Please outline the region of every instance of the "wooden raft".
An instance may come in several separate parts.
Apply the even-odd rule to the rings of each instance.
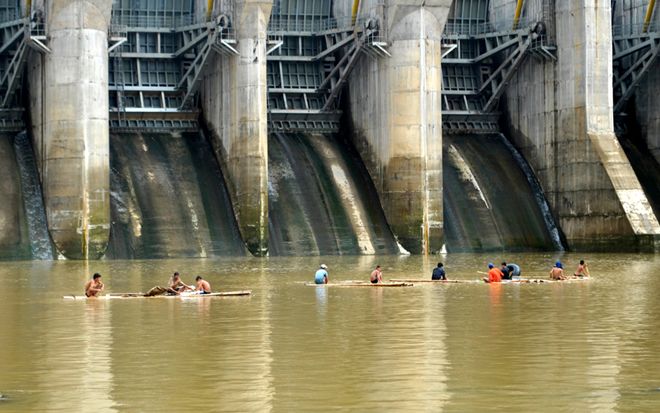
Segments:
[[[413,286],[413,283],[403,282],[385,282],[381,283],[373,284],[369,282],[354,280],[351,280],[334,283],[322,284],[318,284],[309,282],[304,285],[311,286],[322,286],[345,287],[406,287]]]
[[[145,297],[143,293],[111,293],[96,297],[87,297],[84,295],[64,295],[62,298],[66,300],[79,300],[98,299],[102,300],[115,299],[123,299],[142,298],[146,299],[167,298],[173,299],[174,298],[184,298],[188,299],[220,297],[247,296],[251,295],[251,290],[242,290],[238,291],[214,292],[209,294],[187,293],[183,293],[179,295],[160,295]]]

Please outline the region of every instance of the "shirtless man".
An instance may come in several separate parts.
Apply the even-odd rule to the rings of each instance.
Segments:
[[[200,291],[201,294],[208,294],[212,293],[210,283],[204,280],[201,276],[197,276],[196,279],[196,284],[195,291]]]
[[[174,292],[178,294],[185,291],[191,291],[195,288],[186,284],[181,281],[180,274],[177,272],[175,272],[172,277],[169,288]]]
[[[563,267],[560,261],[556,261],[555,265],[550,271],[550,278],[553,280],[565,280],[566,278],[563,271]]]
[[[579,264],[574,274],[577,277],[588,277],[590,276],[589,271],[587,265],[584,260],[580,260]]]
[[[143,296],[148,297],[163,295],[179,295],[181,292],[189,290],[193,291],[193,287],[189,286],[185,284],[181,281],[179,273],[175,272],[169,282],[168,287],[156,286],[152,288]]]
[[[370,280],[372,284],[382,283],[382,273],[380,265],[377,265],[375,269],[371,274],[370,276]]]
[[[99,273],[95,273],[91,280],[87,281],[84,287],[86,297],[97,297],[99,293],[104,290],[104,285],[101,280],[101,276]]]

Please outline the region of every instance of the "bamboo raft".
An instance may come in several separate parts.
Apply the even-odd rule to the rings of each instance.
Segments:
[[[241,290],[237,291],[214,292],[209,294],[191,293],[185,292],[178,295],[167,295],[145,296],[144,293],[111,293],[91,298],[84,295],[64,295],[62,298],[66,300],[77,300],[98,299],[102,300],[117,299],[121,299],[144,298],[148,299],[165,298],[183,298],[190,299],[220,297],[224,297],[247,296],[251,295],[251,290]]]
[[[459,279],[443,280],[419,279],[390,279],[389,282],[393,282],[397,283],[401,282],[406,283],[411,283],[415,284],[417,283],[438,284],[447,284],[470,283],[479,283],[483,281],[479,280],[461,280]]]
[[[544,279],[516,279],[512,280],[506,279],[499,282],[502,284],[509,284],[530,283],[569,283],[576,282],[589,281],[590,279],[589,277],[585,277],[579,278],[572,277],[564,280]],[[483,279],[482,282],[488,284],[489,282]]]
[[[349,280],[340,282],[324,284],[318,284],[311,282],[304,283],[308,286],[323,286],[346,287],[406,287],[413,286],[413,283],[403,282],[386,282],[374,284],[370,282],[361,281],[357,280]]]

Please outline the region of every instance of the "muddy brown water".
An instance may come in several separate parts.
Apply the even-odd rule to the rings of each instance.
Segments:
[[[307,411],[554,412],[660,412],[660,255],[568,254],[561,257],[571,271],[580,258],[586,258],[593,275],[591,281],[566,284],[528,284],[492,286],[479,284],[422,285],[388,289],[313,287],[303,285],[322,261],[330,267],[331,280],[365,279],[376,262],[384,268],[384,278],[428,278],[437,258],[445,262],[449,278],[476,279],[489,261],[508,259],[521,265],[525,276],[544,277],[557,256],[550,254],[522,254],[503,256],[479,254],[451,254],[439,257],[351,257],[73,262],[5,262],[0,269],[0,393],[8,397],[0,405],[1,412],[40,411],[209,411],[282,412]],[[210,281],[215,290],[252,289],[252,297],[200,299],[141,299],[76,302],[62,300],[64,294],[81,293],[81,286],[91,272],[101,272],[109,292],[144,291],[156,284],[163,284],[173,270],[179,270],[187,283],[198,273]]]

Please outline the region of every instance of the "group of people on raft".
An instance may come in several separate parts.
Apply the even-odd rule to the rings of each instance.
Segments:
[[[502,262],[501,267],[495,267],[493,263],[488,263],[488,277],[483,278],[484,281],[490,283],[496,283],[508,279],[519,279],[521,275],[521,269],[517,264]],[[550,271],[549,274],[551,280],[565,280],[569,278],[565,275],[562,262],[558,260]],[[573,277],[582,278],[590,276],[587,265],[584,260],[580,260],[576,270],[573,275]]]
[[[196,286],[188,285],[182,282],[179,272],[174,272],[173,276],[169,279],[168,287],[155,286],[143,295],[147,297],[159,295],[179,295],[184,292],[188,291],[200,294],[211,294],[212,291],[210,283],[202,278],[200,275],[195,278]],[[102,276],[98,273],[95,273],[91,280],[87,281],[84,287],[86,297],[95,297],[104,291],[105,286],[101,280]]]
[[[486,282],[491,283],[501,282],[503,280],[519,279],[521,276],[521,270],[520,266],[514,263],[510,263],[502,262],[500,267],[496,267],[492,262],[488,264],[489,270],[487,274],[489,276],[482,279]],[[328,268],[326,264],[321,264],[315,275],[314,280],[316,284],[327,284],[329,280]],[[567,279],[561,262],[557,261],[554,266],[550,271],[550,279],[555,280],[563,280]],[[439,262],[433,270],[431,280],[447,280],[446,272],[443,263]],[[573,276],[582,278],[589,276],[589,271],[587,265],[584,260],[580,260],[579,264]],[[374,284],[383,283],[381,266],[377,265],[370,275],[370,282]]]

